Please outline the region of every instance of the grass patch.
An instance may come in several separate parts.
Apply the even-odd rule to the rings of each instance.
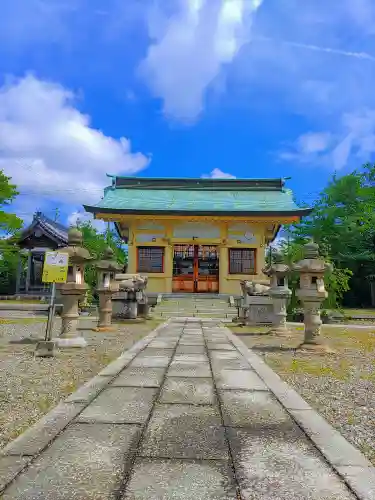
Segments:
[[[104,352],[100,353],[96,353],[96,355],[95,357],[98,363],[104,366],[106,366],[117,359],[118,357],[118,355],[111,354],[107,352]]]
[[[68,396],[74,392],[78,389],[78,385],[76,381],[74,380],[69,380],[61,387],[61,391],[62,395]]]
[[[257,335],[262,335],[267,334],[270,328],[271,327],[262,327],[244,326],[234,325],[228,324],[230,325],[226,325],[232,332],[233,333],[237,335],[244,335],[248,334]]]
[[[365,353],[372,353],[375,349],[375,330],[373,331],[365,329],[360,329],[340,328],[330,329],[326,328],[324,331],[324,337],[335,343],[335,347],[340,350],[344,350],[349,348],[354,350],[359,349]]]
[[[271,335],[265,335],[259,327],[239,327],[230,325],[229,327],[247,346],[264,355],[265,361],[280,374],[289,375],[310,375],[314,377],[331,377],[338,380],[345,380],[352,379],[354,373],[364,380],[375,381],[375,369],[369,372],[364,363],[363,370],[361,359],[365,360],[372,356],[375,351],[375,332],[367,329],[352,329],[348,327],[322,327],[321,340],[334,350],[336,354],[327,356],[320,353],[306,353],[294,350],[303,340],[303,327],[292,327],[290,337],[281,338]]]
[[[47,322],[47,318],[9,318],[11,319],[5,318],[0,318],[0,325],[3,324],[27,324],[40,323]]]
[[[42,395],[44,396],[40,396],[37,400],[37,406],[40,410],[41,412],[46,413],[50,410],[51,407],[55,405],[54,399],[51,396],[47,395]]]
[[[0,304],[43,304],[47,303],[45,301],[35,300],[18,300],[14,299],[6,300],[2,299],[4,300],[0,300]]]
[[[345,316],[358,315],[371,315],[375,317],[375,309],[344,309],[343,312]]]
[[[268,333],[271,327],[261,326],[246,326],[248,325],[241,326],[233,324],[226,325],[234,334],[239,335],[248,335],[250,334],[256,336],[256,335],[263,336]],[[294,326],[289,330],[299,332],[304,332],[304,326]]]
[[[338,362],[328,366],[325,360],[318,360],[295,358],[283,364],[283,370],[287,371],[292,374],[309,375],[320,377],[331,377],[340,380],[346,380],[350,377],[352,365],[348,360],[340,359]]]

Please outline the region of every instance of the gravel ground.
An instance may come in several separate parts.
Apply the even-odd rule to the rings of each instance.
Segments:
[[[375,464],[375,365],[374,361],[375,347],[375,328],[366,330],[323,327],[323,338],[337,352],[333,355],[303,354],[292,349],[303,340],[301,329],[295,330],[289,338],[279,340],[273,337],[254,334],[255,330],[248,327],[231,327],[232,331],[238,335],[244,343],[258,354],[288,383],[297,390],[302,397],[334,426],[349,441],[356,446]]]
[[[34,358],[35,344],[9,343],[27,337],[39,337],[44,336],[46,321],[42,319],[0,319],[0,448],[16,437],[39,419],[60,401],[98,373],[102,368],[114,360],[125,350],[129,348],[157,326],[161,321],[150,320],[145,323],[118,325],[116,332],[93,332],[92,327],[96,325],[88,319],[81,322],[82,332],[89,345],[83,349],[65,349],[58,351],[54,358]],[[57,319],[54,326],[55,336],[60,330],[60,319]]]

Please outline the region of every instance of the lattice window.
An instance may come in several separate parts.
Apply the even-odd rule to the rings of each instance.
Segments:
[[[199,257],[205,260],[218,260],[218,250],[216,246],[212,246],[204,245],[199,247],[200,254]]]
[[[256,274],[256,267],[255,263],[256,257],[256,249],[236,248],[237,249],[231,248],[233,249],[229,249],[229,274],[248,274],[252,275]]]
[[[181,244],[179,245],[175,245],[174,248],[174,258],[177,259],[193,259],[194,257],[194,245],[187,245]]]
[[[164,265],[164,247],[137,247],[138,254],[137,263],[137,272],[152,273],[162,273]]]

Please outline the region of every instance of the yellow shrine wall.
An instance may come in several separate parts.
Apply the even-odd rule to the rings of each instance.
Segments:
[[[149,246],[164,247],[164,265],[162,273],[141,273],[148,275],[148,291],[152,293],[172,293],[173,257],[173,248],[175,244],[214,245],[219,248],[219,293],[237,295],[241,294],[240,281],[245,279],[269,282],[268,278],[261,272],[265,265],[265,249],[280,224],[295,221],[295,216],[277,220],[267,217],[250,219],[242,217],[229,219],[222,217],[174,217],[136,216],[131,218],[112,214],[97,214],[95,218],[118,222],[128,236],[128,273],[137,273],[137,246],[145,247]],[[229,274],[229,248],[251,248],[256,249],[255,267],[257,272],[253,275]]]

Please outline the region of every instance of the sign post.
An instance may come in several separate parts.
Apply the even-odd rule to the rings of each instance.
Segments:
[[[55,305],[56,293],[56,283],[65,283],[67,279],[69,259],[69,257],[67,253],[56,251],[45,252],[42,280],[45,283],[52,283],[51,297],[48,312],[48,318],[45,336],[45,340],[38,343],[36,347],[35,356],[40,357],[53,357],[54,343],[52,340],[52,330],[55,313],[56,303]]]

